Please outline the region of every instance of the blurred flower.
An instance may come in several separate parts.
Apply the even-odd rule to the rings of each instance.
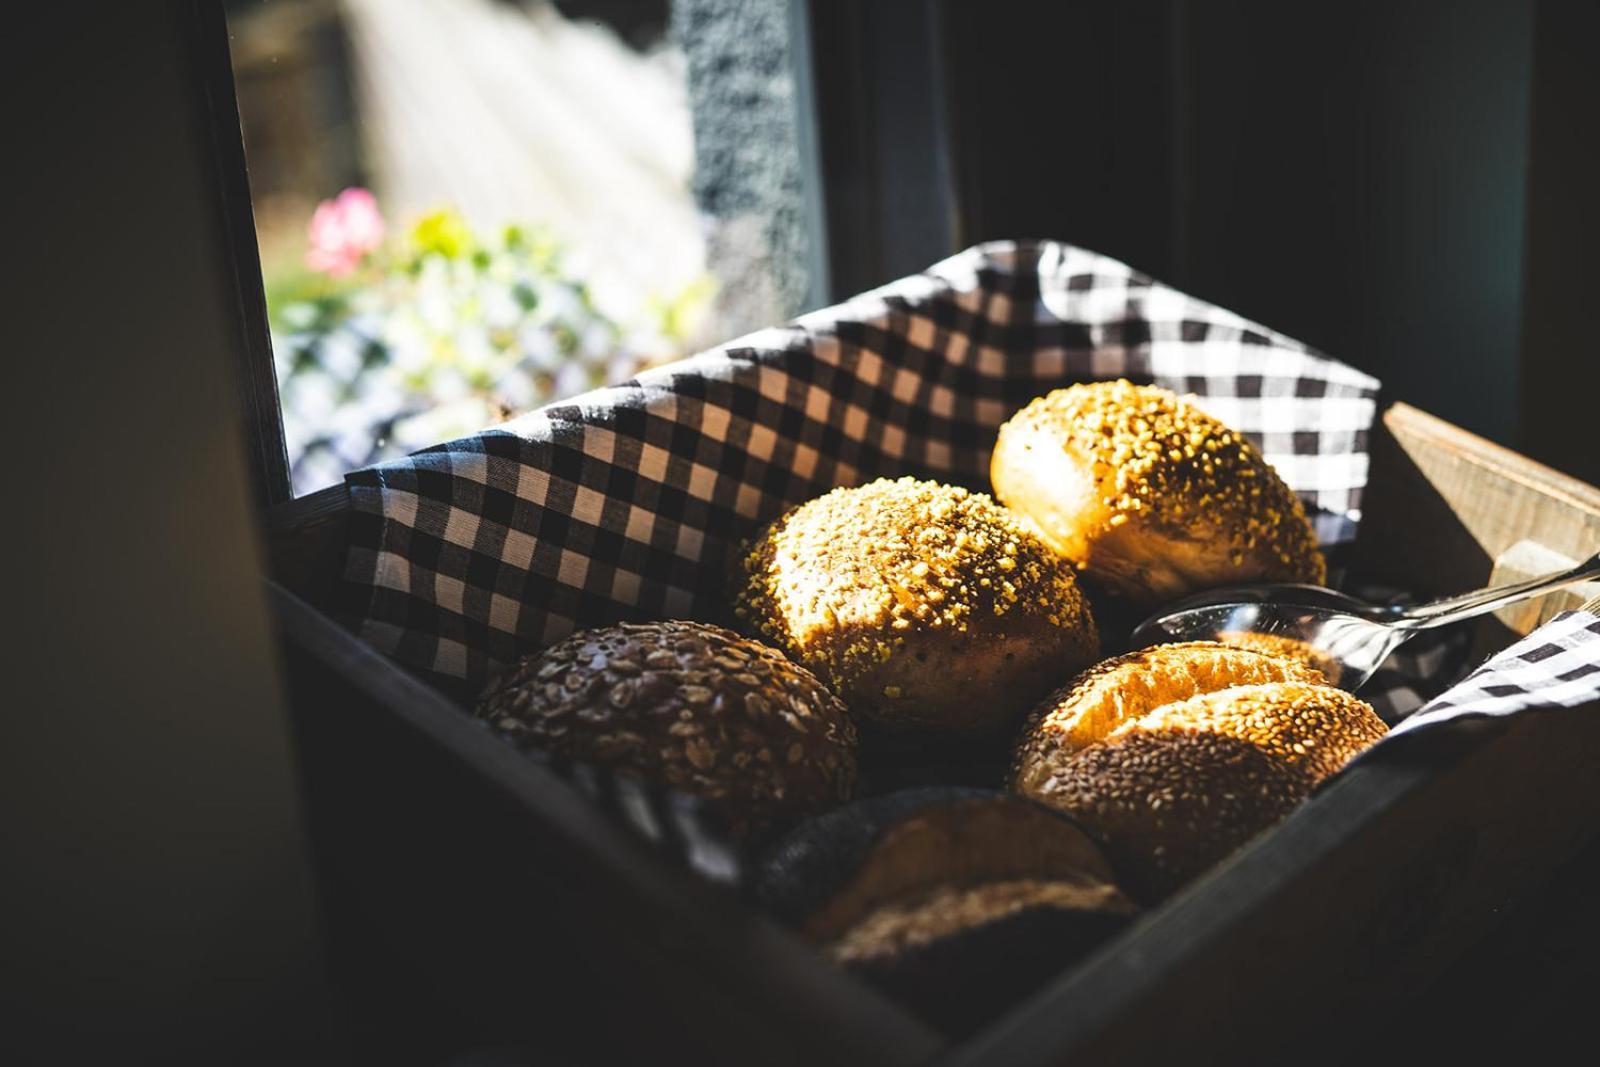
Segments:
[[[462,216],[455,210],[446,208],[434,211],[420,218],[412,229],[411,238],[419,254],[426,255],[430,253],[454,260],[470,250],[473,242],[471,232]]]
[[[315,210],[308,229],[310,247],[306,255],[307,267],[336,277],[347,275],[357,267],[365,257],[381,245],[385,231],[384,219],[371,192],[361,188],[348,188],[334,199],[322,201]]]
[[[682,354],[692,323],[711,291],[704,281],[668,298],[654,297],[623,320],[614,319],[594,303],[584,273],[572,265],[559,242],[541,227],[507,227],[497,233],[474,232],[458,211],[433,211],[384,242],[384,221],[369,192],[353,188],[316,208],[308,265],[335,277],[363,268],[353,280],[335,287],[326,279],[278,306],[275,336],[286,438],[296,490],[303,493],[338,480],[342,472],[468,434],[515,413],[633,377],[643,366]]]

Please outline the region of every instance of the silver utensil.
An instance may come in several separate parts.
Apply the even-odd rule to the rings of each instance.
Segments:
[[[1139,625],[1133,633],[1133,647],[1178,641],[1213,640],[1249,646],[1261,637],[1304,642],[1306,650],[1336,685],[1353,692],[1359,689],[1395,649],[1417,633],[1458,622],[1586,580],[1600,578],[1600,552],[1572,568],[1528,580],[1407,607],[1374,605],[1325,587],[1283,583],[1231,587],[1207,591],[1173,603]]]

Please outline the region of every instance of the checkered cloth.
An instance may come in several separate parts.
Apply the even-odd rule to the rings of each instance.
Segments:
[[[473,693],[495,669],[576,629],[632,618],[715,617],[722,609],[722,559],[731,544],[783,510],[831,488],[887,475],[913,474],[983,488],[995,430],[1035,396],[1073,382],[1126,377],[1194,394],[1203,408],[1250,436],[1307,504],[1325,543],[1349,538],[1357,519],[1378,382],[1263,327],[1152,281],[1115,260],[1054,242],[986,244],[849,302],[474,435],[347,477],[354,513],[347,577],[362,591],[362,634],[370,643],[460,695]]]
[[[1378,382],[1270,330],[1168,288],[1111,259],[1055,242],[985,244],[849,302],[433,449],[347,476],[354,513],[346,575],[357,593],[364,639],[466,702],[498,667],[579,629],[632,618],[718,618],[724,609],[723,559],[730,546],[787,508],[836,486],[907,473],[986,489],[990,447],[1000,423],[1036,395],[1076,382],[1126,377],[1195,395],[1200,406],[1248,435],[1306,504],[1325,546],[1348,540],[1359,517]],[[685,864],[718,881],[737,881],[739,863],[698,801],[590,768],[544,761]],[[1364,692],[1394,722],[1460,673],[1460,643],[1406,646]],[[1500,685],[1526,684],[1527,701],[1544,700],[1547,676],[1526,669],[1505,683],[1481,672],[1470,685],[1494,697]],[[1453,689],[1429,709],[1462,700]]]
[[[1488,660],[1457,684],[1397,725],[1391,737],[1426,729],[1451,721],[1480,717],[1505,717],[1533,708],[1573,707],[1600,700],[1600,616],[1581,610],[1559,614],[1525,638]]]
[[[1425,632],[1414,637],[1391,654],[1360,690],[1360,696],[1370,704],[1385,722],[1393,726],[1450,688],[1467,669],[1471,632],[1469,628],[1458,627]]]

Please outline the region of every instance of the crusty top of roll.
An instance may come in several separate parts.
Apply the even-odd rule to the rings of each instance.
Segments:
[[[926,945],[948,936],[1036,908],[1124,915],[1134,913],[1134,905],[1108,880],[1049,880],[1038,878],[1021,878],[971,885],[945,885],[907,901],[889,903],[872,912],[825,948],[829,958],[847,964],[890,958],[906,950]]]
[[[1057,759],[1105,739],[1124,724],[1135,722],[1162,705],[1237,686],[1273,682],[1323,683],[1324,675],[1305,664],[1215,642],[1199,641],[1153,646],[1101,662],[1079,674],[1041,703],[1024,733],[1012,773],[1013,786],[1028,793],[1050,775]]]
[[[488,686],[475,714],[518,748],[537,748],[572,759],[591,761],[643,780],[660,782],[719,803],[738,833],[792,815],[821,810],[848,798],[855,783],[857,731],[843,704],[809,672],[766,645],[717,626],[681,620],[621,624],[579,632],[512,665]]]
[[[1300,663],[1319,671],[1331,682],[1338,682],[1340,674],[1339,664],[1333,657],[1303,640],[1286,635],[1245,631],[1220,633],[1217,638],[1221,643],[1238,648],[1246,649],[1267,655]]]
[[[1386,727],[1370,706],[1344,690],[1302,681],[1275,681],[1231,686],[1163,703],[1115,725],[1082,750],[1059,746],[1049,757],[1031,764],[1017,786],[1029,796],[1069,814],[1097,838],[1115,864],[1120,883],[1141,902],[1157,901],[1287,814],[1316,787],[1385,735]]]
[[[1061,437],[1068,452],[1093,465],[1108,528],[1136,519],[1181,536],[1201,523],[1229,534],[1233,561],[1239,563],[1247,552],[1265,552],[1283,565],[1286,573],[1303,574],[1320,583],[1326,571],[1301,503],[1244,436],[1168,390],[1121,380],[1070,386],[1035,399],[1010,420],[1002,430],[1031,429]]]
[[[1277,762],[1316,783],[1339,771],[1349,760],[1383,737],[1387,729],[1370,706],[1349,692],[1322,684],[1276,682],[1239,686],[1162,705],[1136,721],[1123,723],[1106,738],[1112,744],[1133,732],[1191,731],[1229,737],[1246,743],[1274,758]]]
[[[734,607],[739,618],[811,663],[822,659],[834,684],[846,684],[889,658],[906,633],[922,631],[966,631],[1016,613],[1063,627],[1083,626],[1089,613],[1070,565],[1055,554],[1028,522],[986,496],[953,486],[905,477],[834,490],[789,512],[766,529],[745,554]]]

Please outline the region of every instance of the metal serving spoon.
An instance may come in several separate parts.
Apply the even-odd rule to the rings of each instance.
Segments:
[[[1176,602],[1137,626],[1132,637],[1132,648],[1176,641],[1215,640],[1254,647],[1252,639],[1301,641],[1332,682],[1349,691],[1357,691],[1396,648],[1416,633],[1461,621],[1589,579],[1600,578],[1600,552],[1565,571],[1409,607],[1373,605],[1324,587],[1293,584],[1263,584],[1210,590]]]

